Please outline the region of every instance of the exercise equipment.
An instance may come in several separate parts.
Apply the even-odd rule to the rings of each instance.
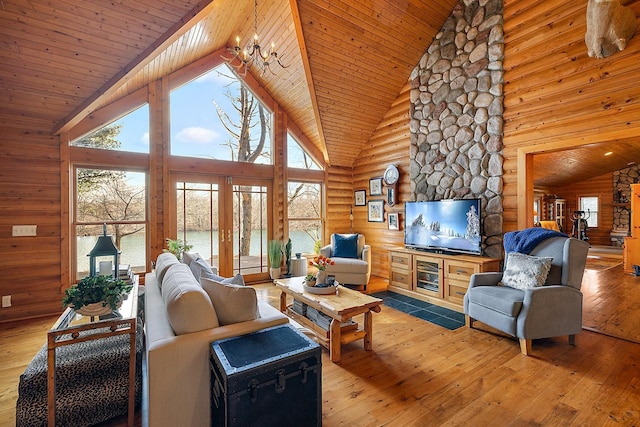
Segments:
[[[572,218],[573,226],[572,233],[572,237],[579,239],[579,240],[588,241],[589,237],[587,236],[588,224],[588,218],[590,218],[590,212],[591,211],[587,210],[587,215],[585,218],[585,212],[578,210],[573,212]]]

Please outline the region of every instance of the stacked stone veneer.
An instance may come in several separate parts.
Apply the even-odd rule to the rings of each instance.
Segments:
[[[502,139],[503,135],[503,63],[504,49],[502,0],[461,0],[457,5],[412,73],[411,80],[411,159],[410,168],[412,200],[435,200],[453,198],[482,198],[482,207],[484,252],[489,256],[501,257],[502,247],[503,213],[502,201],[503,173]]]
[[[613,173],[613,188],[614,202],[623,203],[630,203],[631,190],[630,185],[640,182],[640,168],[637,164],[633,166],[617,171]],[[630,207],[624,206],[614,206],[613,211],[613,230],[624,230],[628,232],[630,231]]]

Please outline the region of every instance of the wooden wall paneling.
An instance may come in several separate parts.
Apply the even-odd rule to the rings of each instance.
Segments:
[[[504,172],[504,231],[517,228],[518,218],[527,218],[521,210],[530,208],[523,202],[513,209],[512,201],[517,192],[517,185],[529,186],[517,181],[531,178],[511,166],[517,157],[519,148],[533,156],[537,151],[569,149],[594,143],[605,143],[620,139],[640,137],[640,123],[636,119],[640,113],[640,87],[635,82],[639,67],[637,59],[640,52],[640,43],[637,37],[631,41],[625,50],[603,59],[588,58],[584,39],[586,24],[586,2],[570,2],[551,0],[545,2],[504,0],[505,53]],[[640,1],[634,0],[626,3],[636,11],[640,11]]]
[[[326,185],[326,198],[325,231],[322,246],[329,244],[331,234],[336,233],[349,233],[351,229],[350,214],[350,207],[353,203],[353,173],[351,168],[333,166],[329,168],[327,172]],[[353,227],[354,232],[359,232],[357,228]]]
[[[366,189],[366,200],[384,199],[384,196],[369,196],[369,179],[382,176],[387,165],[394,164],[399,168],[400,174],[398,189],[398,204],[395,208],[400,210],[401,231],[389,230],[386,215],[383,223],[368,222],[368,214],[367,207],[354,207],[354,228],[366,236],[367,243],[372,245],[372,275],[388,278],[388,252],[390,248],[404,245],[403,223],[404,219],[404,213],[403,203],[411,199],[411,183],[409,171],[410,163],[410,142],[409,123],[410,99],[409,95],[410,87],[407,83],[402,89],[371,137],[370,141],[360,153],[354,165],[353,176],[353,190]]]
[[[48,128],[50,124],[47,120],[29,120],[34,127],[27,130],[14,123],[7,123],[0,133],[0,200],[0,230],[2,261],[0,265],[0,275],[4,278],[0,283],[0,296],[11,295],[11,307],[0,308],[0,322],[61,312],[61,273],[63,269],[61,254],[62,228],[61,185],[62,177],[59,138],[50,135]],[[12,225],[37,225],[37,236],[12,236]]]

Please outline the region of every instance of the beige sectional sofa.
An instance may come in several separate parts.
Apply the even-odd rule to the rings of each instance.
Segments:
[[[209,360],[210,343],[220,339],[241,335],[288,322],[288,318],[265,302],[257,302],[258,319],[219,326],[214,306],[207,292],[195,278],[188,266],[180,262],[170,253],[159,255],[155,271],[145,275],[145,324],[149,425],[154,427],[171,426],[204,426],[210,424],[210,383]]]

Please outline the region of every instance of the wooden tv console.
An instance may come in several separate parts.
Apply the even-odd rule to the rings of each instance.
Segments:
[[[454,255],[434,253],[403,248],[394,248],[389,251],[389,283],[388,290],[395,292],[451,309],[463,313],[463,300],[472,274],[481,272],[500,271],[500,260],[483,256],[465,255]]]

